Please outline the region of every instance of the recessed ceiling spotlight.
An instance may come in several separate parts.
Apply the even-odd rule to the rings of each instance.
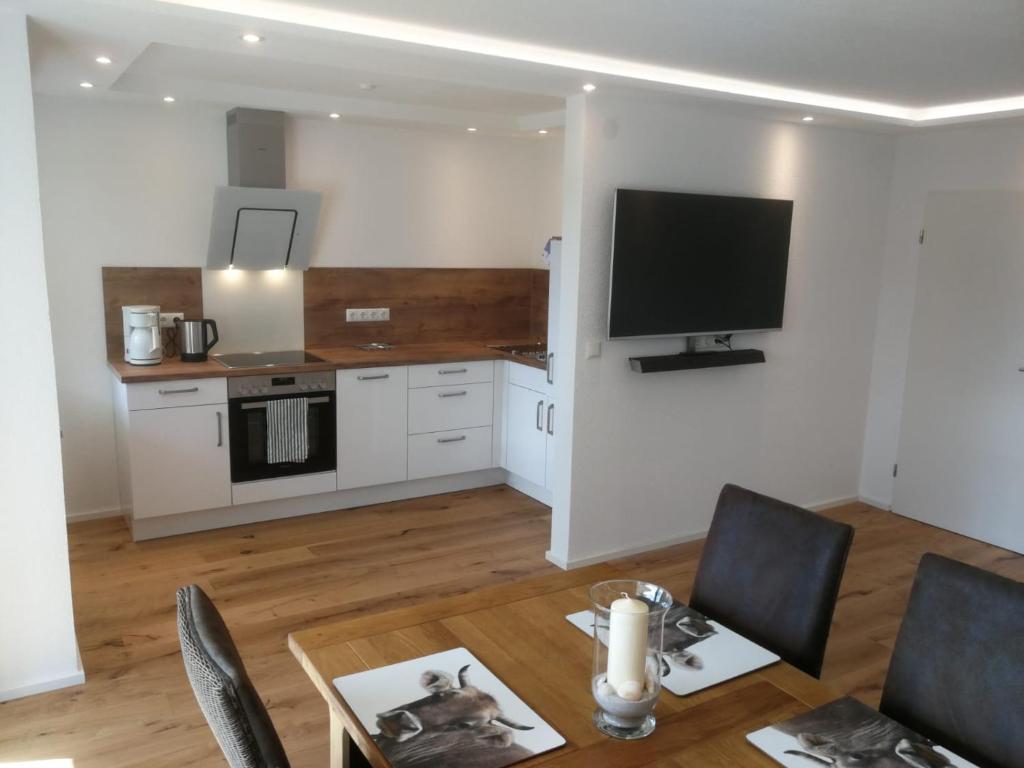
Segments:
[[[163,101],[167,103],[174,103],[176,100],[174,96],[171,95],[167,95],[163,97]]]
[[[335,120],[340,119],[341,115],[339,114],[341,113],[333,112],[329,114],[330,118]]]
[[[469,132],[477,132],[478,129],[475,127],[468,127],[465,129]]]
[[[538,134],[545,135],[549,132],[548,131],[547,129],[540,129],[536,132],[538,132]]]
[[[802,121],[805,122],[812,122],[816,119],[812,116],[809,115],[807,116],[802,117]]]
[[[103,65],[108,65],[112,63],[112,60],[109,56],[102,55],[95,58],[96,63]]]
[[[582,90],[588,93],[594,92],[598,86],[592,83],[587,83],[582,86]]]
[[[252,44],[255,44],[263,41],[263,37],[255,33],[246,33],[241,35],[241,39],[245,42]]]
[[[371,91],[376,89],[377,85],[367,82],[362,82],[358,84],[358,89],[366,91]]]
[[[80,83],[80,87],[82,88],[89,89],[94,88],[93,83],[86,81],[84,81]]]

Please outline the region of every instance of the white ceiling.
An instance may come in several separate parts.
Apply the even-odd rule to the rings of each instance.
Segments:
[[[917,106],[1024,95],[1024,2],[1018,0],[318,0],[304,0],[306,5],[393,19],[653,64],[872,100]]]
[[[154,99],[171,93],[179,100],[271,108],[320,115],[339,110],[348,118],[404,121],[524,134],[559,123],[563,101],[589,79],[605,91],[634,92],[657,98],[717,98],[767,106],[775,116],[796,120],[810,110],[822,122],[875,121],[889,125],[928,124],[1024,114],[1024,0],[302,0],[8,0],[32,16],[33,79],[37,91],[95,98]],[[266,40],[251,46],[238,39],[242,31],[258,31]],[[102,52],[115,59],[104,68],[92,60]],[[85,95],[77,83],[92,81],[97,86]],[[374,90],[360,90],[359,83],[373,83]]]

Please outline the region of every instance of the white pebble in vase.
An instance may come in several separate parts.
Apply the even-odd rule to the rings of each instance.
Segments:
[[[619,697],[626,701],[639,701],[643,696],[644,686],[639,682],[630,680],[622,683],[616,688],[616,692]]]

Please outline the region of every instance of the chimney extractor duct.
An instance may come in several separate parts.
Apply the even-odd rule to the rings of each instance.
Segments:
[[[215,192],[207,266],[216,269],[232,268],[255,269],[308,268],[320,212],[321,192],[285,190],[284,112],[237,108],[227,113],[228,186],[215,188]]]

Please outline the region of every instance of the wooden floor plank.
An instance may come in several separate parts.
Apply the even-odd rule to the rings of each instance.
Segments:
[[[360,618],[396,608],[407,611],[404,627],[429,622],[429,630],[399,631],[405,647],[362,652],[417,653],[451,642],[470,644],[481,636],[471,620],[446,618],[474,610],[480,627],[510,620],[492,605],[496,586],[514,582],[516,600],[540,594],[538,576],[555,574],[553,585],[580,598],[590,584],[609,575],[608,565],[561,573],[546,561],[550,520],[548,509],[505,486],[135,543],[120,520],[97,520],[70,525],[69,534],[77,629],[88,681],[85,685],[0,705],[0,762],[73,757],[76,768],[182,765],[223,768],[224,762],[188,686],[178,650],[173,591],[184,583],[200,583],[222,609],[296,768],[327,766],[328,726],[324,703],[286,648],[290,631],[327,643],[337,641],[316,628],[340,619],[357,619],[345,626],[353,638],[363,637],[373,622]],[[1024,581],[1023,557],[858,503],[827,510],[827,516],[855,525],[857,532],[841,590],[823,675],[834,688],[876,705],[888,660],[920,555],[933,550]],[[692,542],[616,561],[628,570],[668,586],[680,599],[687,600],[703,542]],[[575,642],[575,631],[556,616],[539,617],[517,616],[514,632],[523,643]],[[723,741],[698,757],[708,765],[725,764],[741,745]],[[708,722],[714,726],[714,697],[735,695],[727,686],[679,705],[706,707]],[[517,664],[514,647],[481,649],[495,669]],[[752,724],[786,710],[787,704],[769,701],[751,710]],[[787,688],[799,699],[800,679],[793,679]],[[573,736],[589,736],[591,726],[585,721]],[[538,672],[556,675],[557,664]],[[544,694],[558,698],[557,685]]]

